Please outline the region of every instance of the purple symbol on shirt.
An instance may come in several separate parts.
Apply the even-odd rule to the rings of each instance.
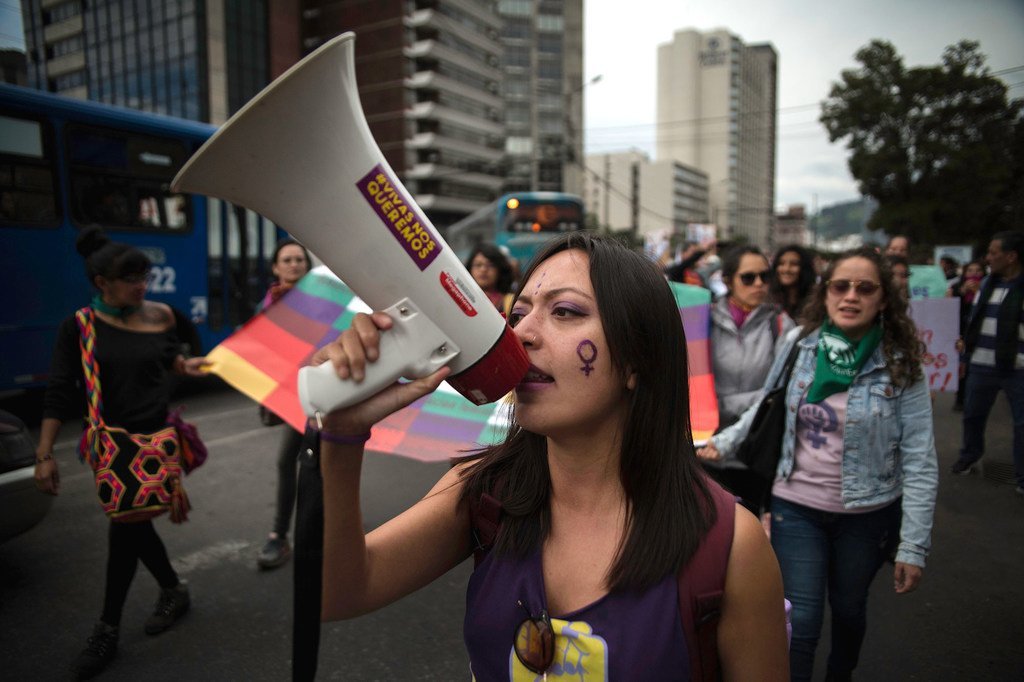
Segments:
[[[578,345],[576,351],[579,357],[584,364],[580,369],[584,372],[585,376],[589,377],[589,375],[594,368],[592,363],[597,358],[597,349],[595,344],[589,340],[583,340]]]
[[[820,449],[827,441],[827,437],[823,434],[834,432],[838,429],[838,418],[833,409],[825,402],[819,403],[805,403],[801,406],[799,414],[800,420],[807,429],[806,437],[814,449]]]

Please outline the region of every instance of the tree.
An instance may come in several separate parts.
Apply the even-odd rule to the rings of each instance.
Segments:
[[[891,43],[875,40],[855,53],[861,68],[844,70],[822,105],[821,119],[833,143],[844,138],[851,153],[848,164],[862,194],[874,198],[879,204],[867,227],[908,235],[916,243],[943,243],[982,242],[996,230],[1021,228],[1024,178],[1024,129],[1021,100],[1008,101],[1006,85],[989,72],[977,42],[963,41],[945,48],[941,64],[907,69]]]

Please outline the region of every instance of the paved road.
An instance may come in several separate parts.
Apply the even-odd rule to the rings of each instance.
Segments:
[[[258,572],[253,561],[273,515],[275,451],[280,431],[260,426],[252,403],[223,389],[187,397],[188,417],[196,422],[211,451],[211,460],[187,482],[194,509],[190,523],[177,527],[164,520],[156,522],[177,568],[192,584],[193,610],[176,628],[154,639],[142,634],[142,625],[156,597],[156,586],[144,568],[139,571],[125,608],[120,653],[103,680],[281,680],[290,678],[291,566],[274,572]],[[858,678],[880,680],[1024,680],[1024,588],[1019,577],[1024,571],[1024,502],[1010,487],[979,476],[953,477],[946,474],[959,438],[959,421],[945,395],[936,402],[936,429],[942,473],[933,552],[923,585],[914,595],[896,597],[886,574],[875,582],[869,617],[869,630]],[[63,491],[44,524],[0,547],[0,678],[7,680],[64,680],[69,662],[80,649],[101,605],[106,524],[93,496],[90,472],[73,460],[73,429],[64,429],[57,453],[63,475]],[[460,630],[468,562],[426,589],[378,613],[354,621],[324,626],[319,679],[372,680],[469,679]],[[374,527],[420,497],[443,472],[444,467],[370,453],[363,471],[366,526]],[[990,448],[997,458],[1009,462],[1009,410],[1001,400],[989,430]]]

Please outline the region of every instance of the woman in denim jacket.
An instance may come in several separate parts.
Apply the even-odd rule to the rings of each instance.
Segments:
[[[919,584],[929,547],[938,478],[930,397],[921,370],[920,348],[904,297],[895,293],[887,264],[871,248],[848,252],[835,261],[816,288],[802,320],[806,336],[798,329],[785,336],[785,349],[778,353],[765,385],[765,393],[777,384],[793,343],[800,349],[786,388],[786,430],[772,492],[771,539],[782,569],[786,598],[792,602],[791,678],[797,680],[810,679],[823,617],[826,588],[832,613],[832,646],[828,664],[829,679],[848,679],[856,665],[866,628],[866,600],[872,579],[895,548],[894,586],[897,593],[911,592]],[[754,405],[732,426],[716,435],[697,455],[710,460],[731,459],[748,432],[758,405]]]

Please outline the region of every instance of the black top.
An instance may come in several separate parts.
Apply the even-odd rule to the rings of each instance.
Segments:
[[[112,326],[95,316],[95,354],[99,369],[102,403],[101,410],[104,421],[110,426],[119,426],[133,432],[148,433],[162,428],[166,421],[171,385],[168,380],[169,370],[180,348],[175,328],[162,332],[145,332],[131,331]],[[80,334],[75,315],[71,315],[63,321],[59,329],[52,359],[49,383],[45,394],[43,416],[65,421],[87,415],[87,398],[84,386],[80,349]]]

